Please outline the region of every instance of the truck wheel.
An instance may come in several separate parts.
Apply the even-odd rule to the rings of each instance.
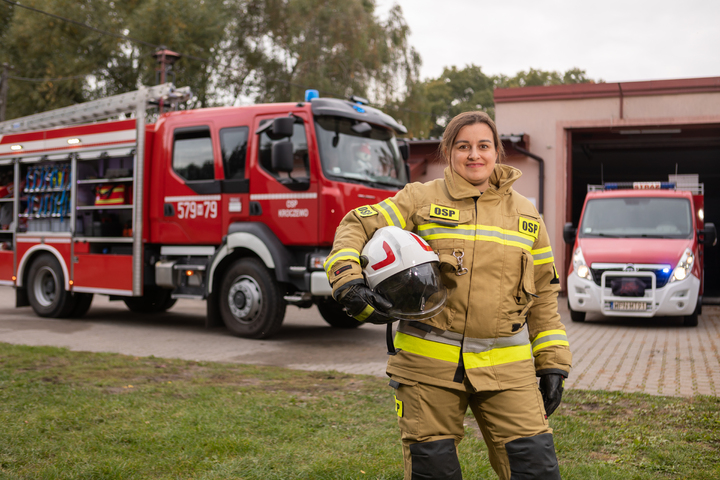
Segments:
[[[315,302],[320,313],[324,320],[332,327],[346,329],[356,328],[364,324],[351,317],[343,310],[343,306],[331,297],[320,297]]]
[[[586,312],[574,311],[570,306],[570,304],[568,300],[568,309],[570,313],[571,320],[574,322],[585,322]]]
[[[72,318],[79,318],[83,316],[87,313],[90,308],[93,298],[93,294],[89,293],[73,293],[74,301],[74,305],[67,315],[67,317]]]
[[[279,330],[284,319],[286,307],[280,287],[262,262],[254,258],[242,258],[234,263],[225,273],[221,282],[219,299],[221,316],[228,329],[237,336],[251,338],[267,338],[275,334]]]
[[[697,303],[695,311],[691,315],[683,317],[683,325],[689,327],[698,327],[698,318],[702,311],[702,297],[699,297]]]
[[[158,288],[146,288],[143,297],[127,297],[122,300],[131,311],[138,313],[160,313],[166,311],[175,304],[176,300],[171,297],[171,290]]]
[[[75,305],[74,299],[64,287],[65,281],[61,266],[56,258],[49,254],[41,254],[32,264],[28,273],[28,299],[31,306],[37,315],[42,317],[61,318],[67,315]]]

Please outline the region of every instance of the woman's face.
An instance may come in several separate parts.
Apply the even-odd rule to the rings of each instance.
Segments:
[[[450,162],[453,170],[466,180],[477,187],[479,191],[484,192],[488,187],[490,177],[494,169],[497,158],[497,153],[493,138],[493,133],[490,127],[484,123],[477,123],[461,128],[452,146]]]

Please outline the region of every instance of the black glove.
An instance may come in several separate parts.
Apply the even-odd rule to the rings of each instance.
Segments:
[[[348,315],[361,322],[377,324],[386,324],[391,323],[396,320],[385,313],[392,307],[392,303],[380,295],[375,293],[360,280],[356,280],[344,285],[337,290],[334,295],[335,299],[344,306]]]
[[[546,417],[549,417],[556,409],[560,405],[564,388],[564,382],[565,378],[563,375],[555,373],[549,373],[540,376],[539,388],[541,392],[546,412]]]

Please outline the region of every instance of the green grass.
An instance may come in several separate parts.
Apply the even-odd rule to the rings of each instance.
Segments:
[[[276,368],[72,352],[60,348],[15,346],[0,343],[0,479],[402,479],[402,461],[392,393],[385,379],[332,372],[305,372]],[[720,479],[720,399],[713,397],[673,398],[600,392],[569,391],[561,408],[551,418],[563,479]],[[459,448],[465,478],[495,478],[473,419],[468,417],[467,435]]]

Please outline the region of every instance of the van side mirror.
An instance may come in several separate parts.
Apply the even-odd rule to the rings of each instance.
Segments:
[[[398,147],[402,157],[405,162],[409,159],[410,148],[409,150],[409,144],[405,141],[401,141],[403,142],[398,142]]]
[[[566,243],[572,245],[574,244],[577,233],[577,229],[572,226],[574,225],[570,222],[565,223],[563,231],[563,238]]]
[[[713,246],[717,245],[717,234],[715,225],[712,223],[705,223],[705,228],[698,233],[703,236],[702,242],[706,245]]]
[[[278,140],[283,138],[292,137],[294,129],[295,117],[291,116],[283,117],[275,118],[272,123],[272,127],[270,132],[267,133],[269,137],[274,140]]]
[[[272,169],[278,172],[292,172],[294,167],[293,148],[293,143],[289,140],[272,144],[271,163]]]

